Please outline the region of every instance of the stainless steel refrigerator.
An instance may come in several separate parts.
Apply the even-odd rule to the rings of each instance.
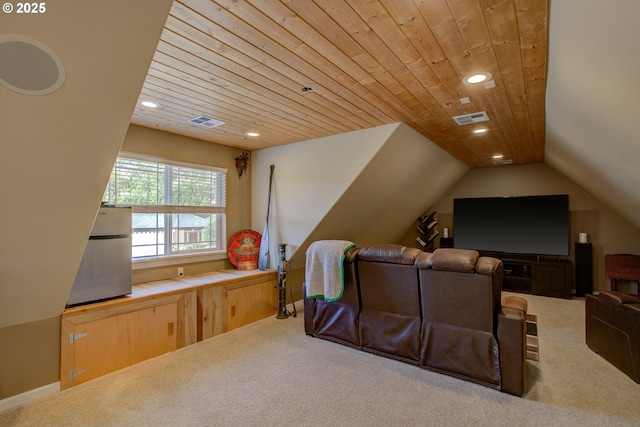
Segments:
[[[132,289],[131,235],[132,231],[131,218],[131,208],[125,207],[109,207],[100,208],[92,229],[82,260],[73,285],[67,306],[75,305],[100,300],[121,296],[131,293]]]

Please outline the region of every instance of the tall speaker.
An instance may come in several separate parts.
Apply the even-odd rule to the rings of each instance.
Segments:
[[[575,272],[576,296],[583,297],[587,294],[591,294],[593,291],[593,273],[592,250],[592,243],[581,243],[575,242]]]

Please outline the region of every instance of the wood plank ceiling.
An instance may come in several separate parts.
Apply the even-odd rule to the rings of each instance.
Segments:
[[[137,104],[131,123],[236,147],[249,151],[398,122],[406,123],[471,168],[495,166],[494,155],[501,154],[504,161],[516,164],[543,162],[548,18],[549,0],[181,0],[174,3],[138,101],[156,101],[162,108],[150,109]],[[460,126],[452,117],[485,111],[490,121]],[[476,72],[491,72],[490,83],[466,84],[461,79]],[[193,124],[188,120],[202,115],[225,123],[212,129]],[[471,131],[482,126],[489,130],[480,136]],[[248,137],[245,132],[258,132],[260,137]]]

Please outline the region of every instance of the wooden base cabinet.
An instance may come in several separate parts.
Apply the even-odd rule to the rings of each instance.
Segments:
[[[248,286],[228,290],[227,294],[228,314],[228,331],[239,327],[273,315],[277,315],[277,289],[271,281]]]
[[[273,315],[277,315],[277,274],[273,271],[240,272],[236,271],[217,272],[135,286],[132,294],[128,297],[66,309],[62,316],[61,327],[61,388],[65,389],[145,360]]]
[[[146,308],[127,307],[132,311],[119,313],[111,308],[66,317],[62,319],[61,338],[62,351],[61,356],[61,388],[64,389],[176,349],[178,345],[178,301]]]

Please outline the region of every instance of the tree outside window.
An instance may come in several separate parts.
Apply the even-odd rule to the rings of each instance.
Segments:
[[[194,253],[206,251],[225,251],[226,179],[226,170],[195,165],[161,161],[135,156],[118,157],[103,199],[108,204],[132,207],[132,254],[133,258],[158,257],[175,254]]]

